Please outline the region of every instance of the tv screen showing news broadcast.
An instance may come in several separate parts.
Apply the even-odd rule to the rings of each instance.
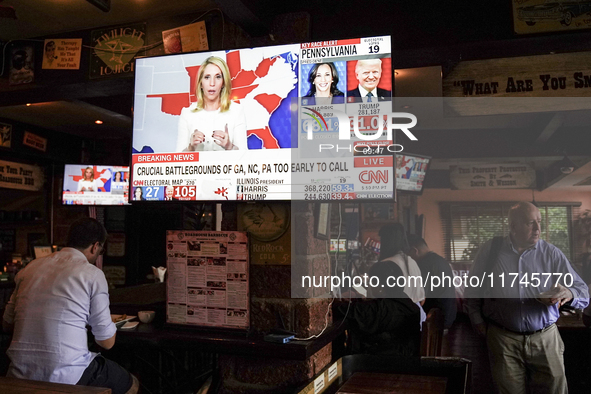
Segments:
[[[89,165],[81,165],[67,164],[64,169],[64,176],[62,196],[62,203],[66,205],[124,205],[129,204],[129,166]]]
[[[422,193],[425,179],[431,157],[403,152],[396,155],[396,189],[403,192]]]
[[[392,199],[394,195],[394,144],[384,125],[392,109],[391,37],[383,36],[232,50],[168,55],[136,59],[131,178],[131,201],[288,200],[331,200]]]

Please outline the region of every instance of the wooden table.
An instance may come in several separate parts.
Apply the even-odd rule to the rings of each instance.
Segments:
[[[104,388],[72,385],[53,383],[20,379],[5,377],[0,377],[0,393],[5,394],[59,394],[63,393],[84,394],[110,394],[112,389]]]
[[[422,394],[444,394],[446,389],[447,382],[447,378],[443,377],[395,374],[377,373],[357,372],[351,376],[337,392],[343,394]]]

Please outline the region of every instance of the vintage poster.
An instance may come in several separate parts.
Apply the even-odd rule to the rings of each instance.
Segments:
[[[9,85],[15,85],[31,83],[34,81],[34,53],[32,45],[24,45],[22,46],[17,46],[12,48],[10,52],[11,59],[9,73]]]
[[[12,133],[12,125],[4,123],[0,123],[0,147],[9,148],[11,147]]]
[[[526,34],[561,31],[568,31],[591,28],[591,1],[587,0],[562,1],[558,0],[513,0],[513,15],[514,29],[517,34]]]
[[[138,53],[142,54],[145,44],[145,23],[110,28],[92,31],[91,36],[93,49],[91,51],[89,79],[109,77],[121,74],[134,73],[134,64],[133,60]]]
[[[230,231],[167,231],[166,239],[167,261],[167,323],[186,325],[249,329],[250,323],[248,238],[246,232]]]
[[[164,31],[162,33],[164,49],[165,53],[168,54],[186,52],[204,51],[209,49],[206,28],[204,20],[199,22]]]
[[[80,61],[82,46],[82,39],[66,38],[68,39],[45,39],[43,55],[42,69],[73,70],[78,70],[80,66]]]

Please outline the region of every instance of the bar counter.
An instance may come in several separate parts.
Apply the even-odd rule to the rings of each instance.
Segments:
[[[262,334],[252,334],[247,336],[245,332],[235,332],[228,330],[169,326],[165,324],[155,322],[148,324],[140,323],[136,328],[128,330],[118,329],[116,342],[118,346],[137,346],[150,345],[162,348],[173,348],[192,349],[204,352],[219,353],[248,356],[274,358],[289,360],[306,360],[343,333],[347,325],[336,322],[328,327],[321,337],[312,340],[302,341],[294,341],[284,344],[273,343],[265,341]]]
[[[326,329],[322,336],[313,340],[301,341],[292,341],[286,344],[281,344],[264,341],[262,334],[248,333],[244,331],[228,329],[170,325],[165,323],[166,317],[166,303],[165,283],[155,283],[125,288],[110,290],[111,312],[117,314],[125,314],[136,317],[139,310],[156,310],[156,317],[152,323],[146,324],[140,322],[138,326],[129,330],[118,329],[116,342],[118,346],[134,347],[132,346],[150,345],[162,348],[175,348],[190,349],[206,352],[269,358],[269,357],[287,360],[306,360],[346,331],[346,325],[339,321],[335,322]]]

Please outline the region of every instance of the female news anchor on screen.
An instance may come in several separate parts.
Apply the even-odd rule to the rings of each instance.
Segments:
[[[94,171],[92,167],[87,167],[84,171],[83,178],[78,181],[78,191],[96,192],[98,189],[97,184],[94,178]]]
[[[339,80],[339,76],[335,65],[331,62],[315,64],[311,69],[308,76],[308,81],[310,84],[310,88],[308,92],[304,97],[309,97],[315,99],[308,99],[307,105],[315,105],[316,99],[320,98],[319,103],[330,98],[332,104],[344,103],[344,93],[340,91],[337,87]]]
[[[188,107],[182,109],[178,125],[177,146],[177,151],[208,151],[241,150],[247,149],[247,133],[245,115],[240,105],[231,101],[230,95],[232,89],[229,69],[225,61],[220,58],[212,56],[206,59],[201,65],[199,71],[195,89],[197,100]]]

